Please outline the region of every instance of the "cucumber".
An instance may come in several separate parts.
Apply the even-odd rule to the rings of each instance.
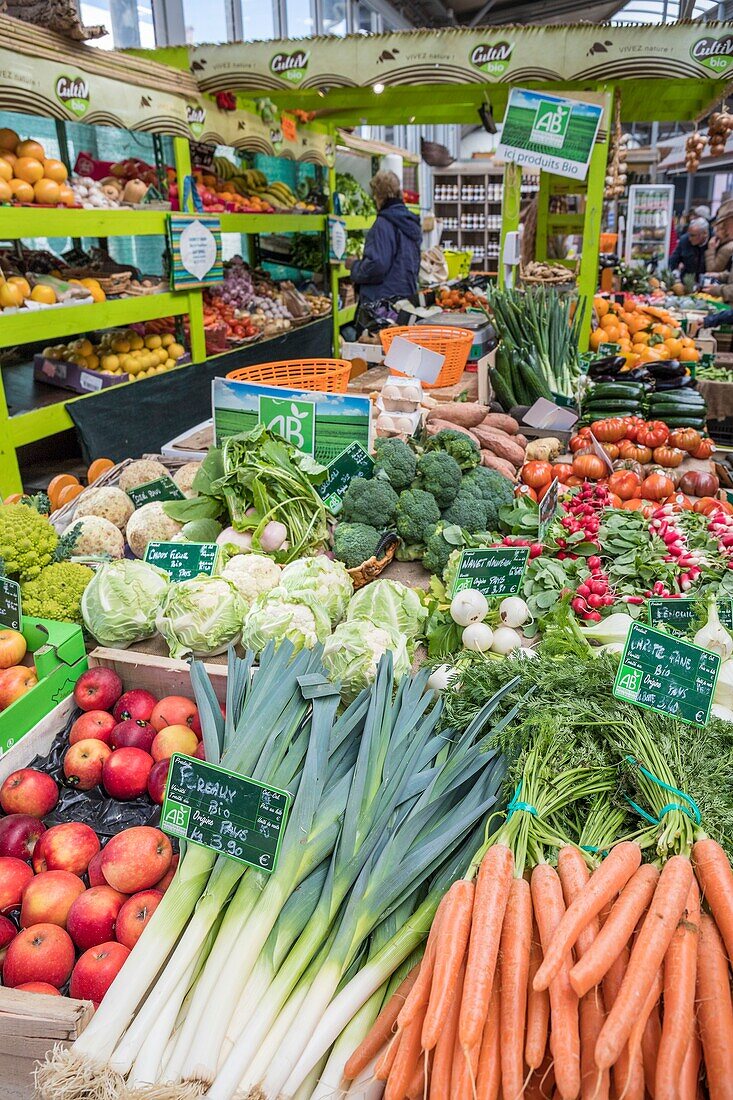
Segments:
[[[517,369],[522,378],[524,385],[524,391],[530,404],[542,397],[552,401],[552,395],[542,376],[539,373],[531,364],[520,359],[516,364]]]
[[[658,393],[654,393],[649,396],[649,403],[652,405],[660,404],[699,405],[706,405],[704,396],[696,391],[663,391]]]
[[[691,427],[700,430],[704,429],[706,425],[706,418],[704,417],[666,417],[665,421],[670,428],[674,428]]]
[[[594,402],[592,401],[584,403],[582,408],[584,413],[592,414],[595,419],[599,419],[609,416],[617,416],[624,413],[631,415],[640,410],[641,406],[640,402],[633,400],[625,400],[620,399],[614,400]]]
[[[627,396],[638,397],[644,396],[645,388],[641,383],[627,383],[613,382],[611,383],[601,383],[594,386],[588,390],[589,399],[603,398],[607,398],[611,399],[629,397]]]
[[[516,404],[515,396],[498,367],[495,367],[490,370],[489,374],[492,387],[495,395],[500,405],[506,410]]]
[[[650,418],[664,420],[669,416],[694,416],[698,415],[704,418],[706,411],[706,404],[689,404],[685,406],[667,403],[662,403],[649,406]]]

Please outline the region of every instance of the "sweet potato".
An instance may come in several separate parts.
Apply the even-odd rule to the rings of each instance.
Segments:
[[[518,468],[523,465],[525,457],[524,450],[506,433],[497,429],[485,427],[481,425],[473,429],[482,447],[491,451],[499,457],[511,463]]]
[[[461,426],[457,424],[439,419],[427,420],[425,427],[426,431],[429,436],[436,435],[439,431],[448,429],[460,432],[466,435],[470,438],[480,447],[480,442],[474,432],[465,427]]]
[[[499,429],[514,437],[519,431],[519,424],[514,418],[506,414],[500,413],[488,413],[482,422],[482,426]]]
[[[492,452],[486,449],[482,449],[481,454],[481,464],[497,471],[513,482],[516,477],[516,471],[513,465],[505,460],[499,457]]]
[[[527,437],[520,433],[518,433],[512,437],[514,442],[526,449],[529,441],[528,441]]]
[[[445,421],[454,426],[471,429],[483,422],[488,412],[487,406],[474,402],[444,402],[431,409],[427,416],[428,421],[436,419]]]

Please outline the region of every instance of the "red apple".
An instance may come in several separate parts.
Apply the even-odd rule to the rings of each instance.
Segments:
[[[43,772],[30,768],[25,768],[14,772],[7,777],[0,788],[0,805],[6,814],[26,814],[41,819],[52,810],[58,801],[58,787],[54,779]]]
[[[153,765],[153,757],[139,748],[126,747],[115,750],[103,765],[102,779],[103,785],[110,797],[120,800],[129,800],[137,798],[146,791],[148,777]]]
[[[77,898],[86,892],[84,884],[78,876],[68,871],[60,870],[53,870],[40,873],[28,883],[23,893],[20,923],[23,929],[39,924],[54,924],[66,929],[69,912]]]
[[[198,714],[198,710],[194,701],[186,697],[178,696],[169,696],[160,700],[156,705],[150,718],[151,724],[159,731],[171,725],[190,724],[194,716]]]
[[[25,656],[27,647],[26,640],[21,632],[9,629],[0,629],[0,669],[7,669],[20,663]]]
[[[202,738],[202,731],[200,717],[198,712],[186,721],[187,723],[194,732],[199,740],[200,742]],[[219,704],[220,710],[223,718],[226,719],[226,709],[223,704]]]
[[[158,804],[163,804],[168,774],[170,766],[170,759],[165,759],[155,763],[149,774],[147,786],[148,793],[152,801]]]
[[[27,992],[44,994],[48,995],[61,996],[60,991],[46,982],[29,982],[14,987],[18,990]]]
[[[195,753],[194,752],[194,757],[206,761],[205,746],[203,740],[199,742],[199,743]]]
[[[140,720],[145,722],[149,721],[157,701],[151,693],[142,689],[134,689],[123,693],[113,708],[113,715],[118,723],[128,719]]]
[[[11,856],[24,860],[30,861],[36,844],[39,838],[46,830],[45,825],[37,818],[28,814],[12,814],[0,819],[0,856]]]
[[[186,725],[179,724],[166,727],[157,734],[152,744],[151,753],[156,762],[169,758],[175,752],[187,755],[192,755],[196,752],[199,743],[195,733]]]
[[[159,881],[169,868],[172,856],[172,847],[169,838],[157,828],[140,826],[128,829],[111,838],[103,851],[101,864],[103,873],[108,884],[118,891],[130,895],[149,888]]]
[[[172,857],[170,865],[167,872],[159,881],[154,884],[153,889],[160,891],[165,893],[173,879],[179,862],[179,856],[176,852]]]
[[[20,932],[9,945],[3,967],[3,983],[12,988],[34,981],[46,982],[58,989],[68,980],[74,965],[75,953],[73,944],[67,932],[54,924],[39,924]]]
[[[99,851],[100,845],[97,835],[91,827],[81,822],[67,822],[51,827],[39,840],[33,853],[33,867],[37,874],[49,870],[65,870],[79,876],[85,873],[93,856]]]
[[[100,885],[86,891],[76,899],[69,913],[66,927],[77,948],[83,951],[108,941],[115,936],[115,928],[119,913],[126,900],[125,895],[106,885]]]
[[[87,792],[101,783],[104,761],[113,754],[110,746],[101,740],[93,739],[78,741],[67,750],[63,763],[64,774],[68,785]]]
[[[156,736],[156,730],[147,720],[125,719],[115,726],[110,736],[110,743],[114,749],[125,747],[133,747],[141,749],[146,753],[150,753],[151,747]]]
[[[2,965],[8,946],[19,932],[16,926],[7,916],[0,916],[0,966]]]
[[[110,740],[110,735],[116,724],[114,717],[108,712],[100,710],[94,710],[83,713],[73,724],[69,736],[69,744],[72,745],[82,740],[96,739],[109,744]]]
[[[121,696],[123,687],[120,677],[111,669],[99,667],[95,667],[83,673],[77,682],[74,689],[74,698],[77,705],[82,711],[103,710],[110,710]]]
[[[0,860],[0,913],[6,913],[20,905],[23,892],[26,887],[33,877],[33,872],[26,862],[15,857],[3,856]]]
[[[80,957],[73,969],[69,993],[72,998],[91,1000],[97,1006],[105,995],[130,953],[122,944],[112,941],[90,948]]]
[[[134,947],[163,897],[163,891],[156,889],[150,889],[136,893],[124,903],[119,911],[116,924],[116,939],[130,950]]]
[[[92,859],[87,870],[87,874],[90,887],[106,885],[106,881],[104,877],[101,868],[102,852],[100,849]]]
[[[5,709],[36,685],[38,681],[35,669],[20,665],[0,671],[0,711]]]

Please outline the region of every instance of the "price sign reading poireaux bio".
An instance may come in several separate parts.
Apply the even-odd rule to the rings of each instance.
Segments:
[[[629,632],[613,690],[614,697],[669,715],[689,724],[703,725],[707,723],[720,667],[720,657],[716,654],[643,624],[634,623]]]
[[[171,477],[163,476],[150,482],[127,490],[127,494],[133,502],[136,509],[141,507],[145,504],[155,501],[181,500],[185,499],[183,492],[177,486]]]
[[[147,546],[144,557],[145,561],[162,569],[168,573],[172,581],[176,583],[191,579],[201,574],[212,576],[218,557],[219,547],[214,543],[185,543],[150,541]]]
[[[22,619],[20,585],[16,581],[0,576],[0,626],[19,631],[21,627]]]
[[[467,589],[476,589],[489,598],[514,594],[519,590],[527,564],[529,553],[529,547],[498,547],[482,549],[467,549],[462,552],[453,588],[452,595]]]
[[[325,480],[315,487],[326,508],[333,515],[337,515],[341,510],[343,499],[352,479],[359,476],[370,479],[374,468],[374,461],[362,445],[353,441],[328,467],[328,474]]]
[[[695,609],[700,601],[690,598],[659,598],[648,599],[648,608],[649,622],[652,627],[664,626],[670,630],[685,634],[693,628],[695,621]],[[733,600],[729,599],[717,600],[718,613],[721,624],[728,629],[733,629]]]
[[[172,756],[164,800],[161,811],[161,828],[169,834],[207,848],[265,872],[271,872],[275,869],[291,803],[291,796],[288,792],[264,785],[209,763],[177,753]]]

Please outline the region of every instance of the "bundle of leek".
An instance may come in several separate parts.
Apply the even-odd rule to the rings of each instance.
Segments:
[[[85,1100],[98,1094],[169,1100],[206,1094],[213,1100],[260,1095],[266,1098],[321,1095],[318,1076],[324,1066],[332,1077],[373,1019],[392,976],[421,944],[443,892],[467,867],[505,774],[502,758],[488,746],[487,720],[513,682],[495,696],[458,740],[437,731],[442,706],[427,689],[428,670],[404,680],[394,695],[391,658],[382,659],[375,682],[336,718],[338,696],[322,674],[318,651],[296,655],[284,647],[263,654],[260,671],[249,685],[250,663],[231,658],[226,726],[202,666],[193,666],[192,678],[209,750],[223,746],[223,764],[292,792],[294,800],[276,869],[270,876],[191,846],[177,876],[187,884],[192,856],[204,864],[195,898],[159,908],[88,1029],[67,1055],[46,1065],[38,1076],[42,1095],[57,1100]]]

